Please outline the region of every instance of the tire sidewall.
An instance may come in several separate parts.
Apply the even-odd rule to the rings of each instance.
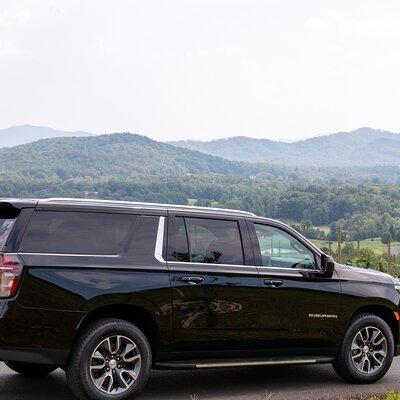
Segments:
[[[394,354],[394,342],[393,335],[390,328],[386,322],[377,316],[370,315],[366,315],[353,322],[346,335],[343,348],[344,353],[343,355],[346,368],[348,372],[355,381],[363,383],[375,382],[383,377],[391,366]],[[385,337],[387,342],[387,355],[381,368],[376,372],[368,374],[364,374],[357,369],[353,363],[351,355],[351,344],[356,334],[362,329],[369,326],[374,326],[381,330]]]
[[[79,364],[79,369],[80,380],[82,384],[82,388],[92,399],[103,400],[115,399],[116,400],[128,398],[141,391],[146,384],[151,366],[151,354],[150,347],[144,335],[133,325],[124,321],[113,321],[99,326],[88,336],[86,336],[82,344],[81,351],[77,355],[76,360]],[[118,394],[107,394],[99,390],[92,381],[90,374],[89,368],[91,356],[98,345],[105,339],[114,335],[119,335],[128,337],[137,345],[141,358],[141,368],[138,376],[136,380],[130,388],[122,393]]]

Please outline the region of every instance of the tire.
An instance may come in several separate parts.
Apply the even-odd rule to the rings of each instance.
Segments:
[[[126,321],[117,319],[103,319],[90,324],[76,342],[65,369],[69,387],[76,397],[82,400],[118,400],[131,399],[143,389],[148,379],[152,362],[152,355],[150,346],[144,334],[134,325]]]
[[[43,377],[55,371],[57,367],[38,364],[34,364],[19,362],[5,362],[6,366],[15,372],[27,377],[33,377],[38,378]]]
[[[332,365],[337,374],[347,382],[363,384],[373,383],[379,380],[386,374],[390,367],[393,360],[394,352],[394,340],[392,331],[386,322],[378,316],[371,314],[358,314],[349,327],[338,355],[336,359]]]

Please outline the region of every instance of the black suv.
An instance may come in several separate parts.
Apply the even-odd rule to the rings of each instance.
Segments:
[[[331,363],[341,377],[350,382],[371,383],[384,376],[399,351],[399,282],[387,274],[336,264],[309,241],[285,224],[239,211],[179,206],[71,199],[17,200],[0,200],[0,358],[13,370],[24,375],[43,376],[60,367],[64,369],[72,391],[79,399],[125,399],[139,392],[147,381],[150,369],[202,369],[262,365]]]

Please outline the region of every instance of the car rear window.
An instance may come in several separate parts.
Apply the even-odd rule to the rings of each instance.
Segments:
[[[2,214],[0,214],[0,251],[3,249],[9,235],[13,226],[16,217],[12,217],[8,215]]]
[[[124,214],[94,213],[79,212],[37,211],[33,215],[20,246],[20,252],[33,253],[68,254],[109,255],[116,255],[122,253],[126,244],[132,227],[136,219],[136,215]]]

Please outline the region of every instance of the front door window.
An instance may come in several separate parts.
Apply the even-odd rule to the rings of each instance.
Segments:
[[[315,269],[316,267],[314,253],[310,250],[297,239],[288,233],[276,227],[259,224],[255,224],[256,233],[261,254],[262,264],[265,267],[283,268],[292,269]]]

